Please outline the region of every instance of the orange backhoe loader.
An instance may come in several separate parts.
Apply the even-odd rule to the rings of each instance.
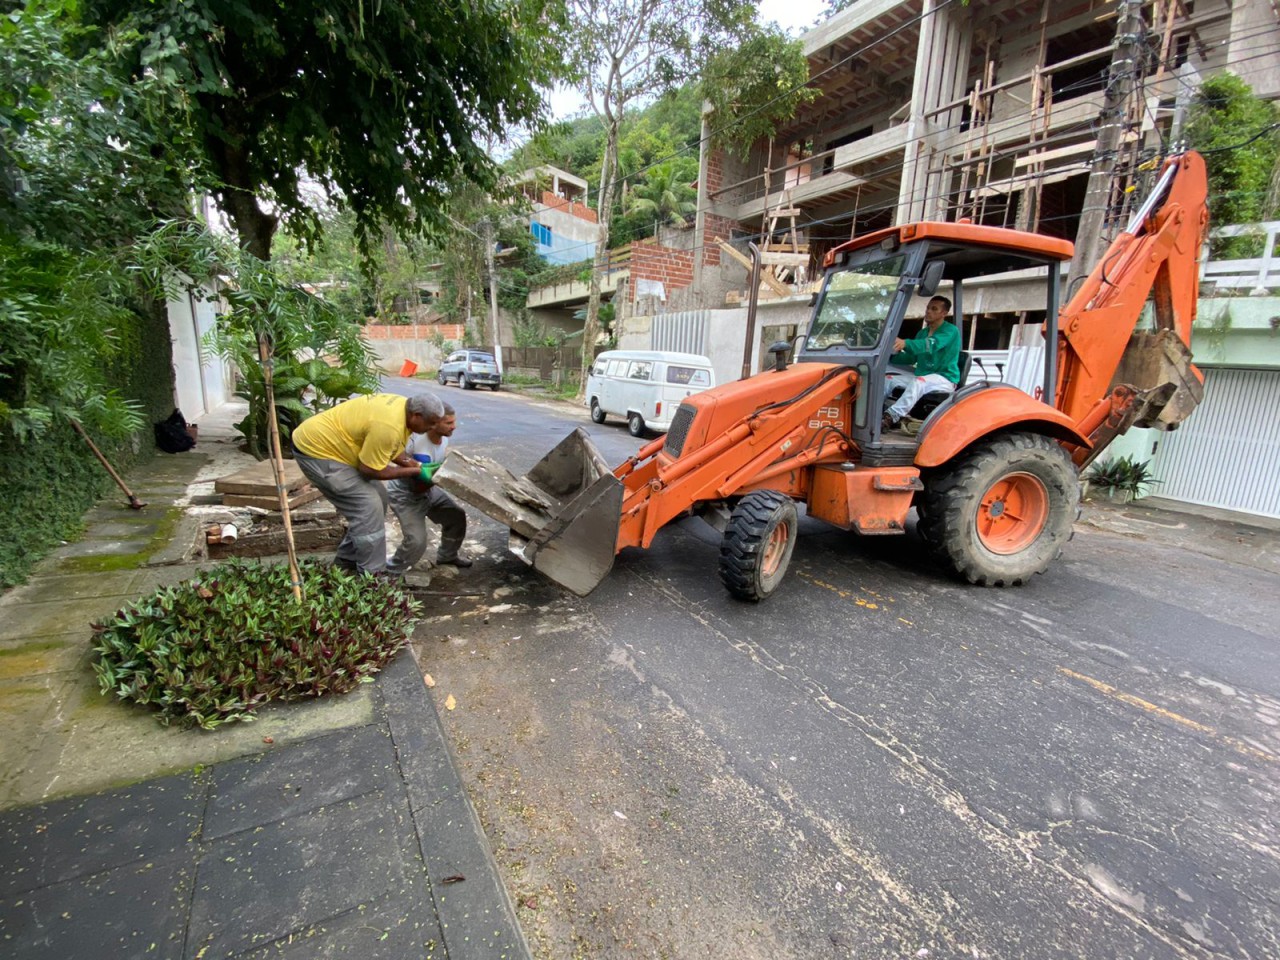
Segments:
[[[1071,242],[1007,229],[946,222],[911,223],[860,236],[830,251],[809,327],[790,364],[791,343],[774,344],[772,369],[686,398],[667,432],[613,470],[605,463],[583,430],[573,432],[521,479],[476,458],[451,457],[435,478],[443,487],[511,526],[511,551],[562,585],[584,596],[608,573],[619,550],[648,546],[665,524],[696,514],[723,532],[718,570],[732,595],[755,602],[771,595],[783,578],[796,542],[798,502],[810,516],[861,534],[901,534],[914,505],[918,532],[942,564],[972,584],[1016,585],[1045,570],[1069,539],[1079,504],[1078,471],[1131,425],[1174,429],[1201,401],[1203,377],[1192,364],[1189,347],[1198,294],[1198,259],[1208,225],[1205,165],[1190,151],[1167,160],[1152,193],[1063,310],[1059,311],[1060,265],[1074,254]],[[1044,290],[1044,375],[1032,394],[1004,383],[978,382],[921,401],[923,424],[915,436],[882,428],[883,390],[893,345],[913,297],[928,297],[947,283],[955,318],[963,317],[965,293],[1012,279]]]

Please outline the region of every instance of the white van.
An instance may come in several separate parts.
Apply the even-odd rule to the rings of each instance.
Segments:
[[[682,399],[716,385],[713,369],[708,358],[692,354],[654,351],[608,351],[599,355],[594,362],[587,381],[586,400],[593,422],[604,423],[608,415],[626,417],[631,435],[639,437],[647,430],[666,432]]]

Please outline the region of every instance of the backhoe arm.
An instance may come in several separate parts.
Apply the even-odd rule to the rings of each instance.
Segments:
[[[1199,288],[1199,257],[1208,227],[1207,178],[1201,155],[1189,151],[1166,161],[1156,188],[1060,314],[1058,372],[1055,405],[1075,422],[1080,433],[1091,440],[1091,448],[1074,448],[1072,457],[1081,467],[1097,456],[1113,439],[1134,425],[1170,429],[1186,418],[1202,398],[1203,376],[1191,363],[1190,344]],[[1134,331],[1149,297],[1154,305],[1155,331]]]

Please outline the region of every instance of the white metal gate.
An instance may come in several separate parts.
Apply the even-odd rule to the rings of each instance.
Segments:
[[[1151,491],[1160,497],[1280,518],[1280,370],[1206,369],[1204,399],[1197,409],[1178,430],[1161,435],[1152,463],[1153,475],[1162,482]]]
[[[678,312],[654,317],[652,331],[652,349],[657,351],[680,352],[703,355],[706,349],[706,339],[710,313],[706,310]]]

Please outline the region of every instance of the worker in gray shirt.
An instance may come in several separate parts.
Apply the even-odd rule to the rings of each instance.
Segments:
[[[463,568],[472,566],[472,561],[459,553],[465,538],[467,523],[465,511],[443,490],[424,477],[393,480],[387,483],[388,498],[401,527],[404,539],[385,569],[393,576],[402,576],[424,556],[427,544],[426,520],[430,520],[440,526],[441,539],[435,563]],[[456,429],[456,414],[453,406],[444,403],[444,415],[425,433],[412,433],[400,461],[406,463],[420,463],[425,465],[424,474],[438,468],[446,457],[450,438]]]

